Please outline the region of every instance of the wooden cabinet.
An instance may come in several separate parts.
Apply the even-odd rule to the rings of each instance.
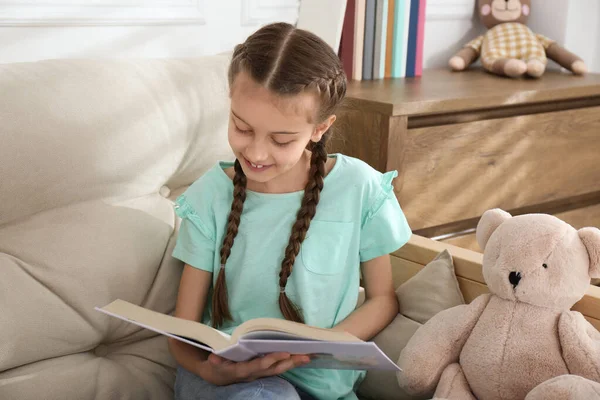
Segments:
[[[478,69],[458,73],[442,70],[428,70],[419,78],[349,82],[346,105],[338,115],[330,150],[360,158],[382,172],[395,169],[400,173],[395,182],[396,194],[414,232],[422,236],[449,241],[474,250],[479,250],[472,234],[482,213],[489,208],[499,207],[514,214],[541,212],[555,214],[576,227],[600,225],[600,75],[591,74],[581,77],[549,70],[540,80],[529,79],[515,80],[494,76]]]

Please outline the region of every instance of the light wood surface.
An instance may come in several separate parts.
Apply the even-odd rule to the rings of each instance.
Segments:
[[[600,228],[600,204],[594,205],[564,212],[560,212],[553,215],[568,223],[578,230],[584,227],[595,227]],[[465,235],[457,236],[441,240],[443,242],[456,246],[479,252],[481,252],[474,233],[470,233]]]
[[[457,275],[471,280],[483,283],[484,281],[481,269],[483,258],[483,254],[466,249],[454,246],[417,235],[413,234],[407,244],[397,251],[393,253],[393,256],[419,264],[425,265],[435,258],[435,256],[445,249],[449,250],[453,258],[455,269]]]
[[[440,242],[446,243],[463,248],[478,252],[482,251],[477,242],[476,239],[475,233],[472,233],[463,235],[456,236],[446,239],[441,239]]]
[[[415,274],[425,265],[434,259],[442,250],[447,249],[452,255],[458,282],[466,302],[469,303],[479,295],[489,292],[483,277],[481,263],[483,259],[483,254],[449,244],[435,241],[414,234],[408,243],[399,250],[392,254],[392,264],[395,288],[397,287]],[[586,294],[571,310],[580,311],[591,324],[600,330],[600,287],[590,286]]]
[[[403,158],[394,158],[393,168],[403,171],[405,179],[395,190],[403,208],[410,217],[411,227],[416,230],[477,217],[487,209],[497,207],[510,210],[579,195],[600,190],[600,170],[597,165],[600,155],[600,107],[589,108],[441,126],[413,129],[408,131]]]
[[[580,229],[584,227],[595,227],[600,228],[600,204],[596,204],[591,206],[575,210],[566,211],[566,212],[557,213],[556,216],[564,221],[568,223],[577,229]],[[600,140],[600,137],[597,139]]]
[[[444,113],[519,105],[595,96],[600,96],[600,74],[589,74],[581,76],[555,71],[547,71],[541,79],[514,79],[492,76],[483,70],[475,68],[467,71],[457,73],[444,69],[434,69],[424,70],[422,77],[401,79],[389,79],[365,81],[350,81],[347,90],[348,97],[361,100],[365,111],[372,111],[392,116],[405,115],[412,116]]]
[[[362,110],[359,103],[349,101],[345,109],[339,113],[338,119],[333,127],[333,133],[328,147],[328,151],[333,152],[337,152],[358,158],[366,162],[379,170],[385,170],[386,157],[381,154],[383,148],[387,156],[387,138],[389,130],[389,120],[380,114],[366,112]],[[359,127],[362,134],[348,135],[349,132],[357,132],[355,127]]]

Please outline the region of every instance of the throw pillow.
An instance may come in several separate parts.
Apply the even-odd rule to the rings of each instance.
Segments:
[[[396,318],[383,330],[372,339],[391,360],[396,361],[409,340],[419,327],[440,311],[465,303],[456,278],[452,257],[448,251],[444,250],[416,274],[397,288],[396,292],[399,303],[400,311]],[[421,398],[408,395],[400,388],[394,371],[385,371],[369,370],[357,393],[362,399],[393,400],[416,400]]]

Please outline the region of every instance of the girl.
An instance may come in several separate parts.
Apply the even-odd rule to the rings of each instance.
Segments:
[[[264,26],[235,48],[229,70],[231,104],[228,139],[236,159],[234,163],[219,162],[178,198],[175,206],[182,223],[173,256],[184,262],[175,315],[182,318],[202,321],[228,333],[245,320],[261,317],[284,318],[323,328],[346,331],[364,340],[370,339],[391,322],[399,310],[392,281],[389,254],[408,242],[411,231],[393,192],[392,179],[398,175],[395,171],[382,174],[361,161],[340,154],[328,155],[325,148],[335,116],[336,108],[345,96],[346,78],[338,57],[326,43],[313,34],[283,23]],[[310,362],[306,355],[273,354],[249,362],[231,363],[176,340],[170,340],[170,350],[179,365],[175,386],[175,399],[257,399],[278,398],[356,399],[354,392],[365,371],[293,369]],[[366,294],[366,302],[355,311],[358,297],[361,266]]]

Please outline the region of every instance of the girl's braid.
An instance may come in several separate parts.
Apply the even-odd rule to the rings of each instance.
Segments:
[[[325,135],[320,141],[312,144],[312,149],[311,166],[309,176],[309,180],[306,186],[300,209],[297,214],[297,219],[293,226],[288,245],[286,249],[279,278],[280,293],[279,300],[279,305],[282,312],[286,319],[298,322],[304,322],[301,312],[289,299],[285,292],[285,288],[301,245],[305,238],[312,219],[316,213],[316,209],[324,183],[323,182],[325,174],[325,165],[327,158],[327,153],[325,147]]]
[[[214,290],[212,309],[212,318],[213,326],[220,326],[225,319],[232,319],[229,308],[225,272],[225,266],[235,239],[237,234],[244,203],[246,196],[246,189],[247,179],[241,167],[240,162],[236,159],[234,167],[235,171],[235,175],[233,181],[234,187],[232,204],[228,219],[226,231],[220,253],[220,262],[221,264]]]

